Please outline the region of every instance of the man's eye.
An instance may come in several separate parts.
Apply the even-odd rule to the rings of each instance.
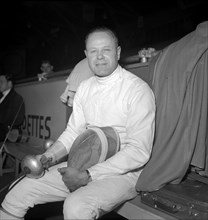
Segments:
[[[111,51],[110,48],[106,48],[103,50],[107,52]]]
[[[92,50],[91,49],[90,54],[92,54],[96,53],[96,50]]]

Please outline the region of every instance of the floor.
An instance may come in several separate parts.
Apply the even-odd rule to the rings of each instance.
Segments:
[[[28,211],[27,215],[25,216],[25,220],[63,220],[63,218],[61,214],[62,212],[62,203],[58,202],[57,203],[47,204],[42,205],[38,205]],[[8,188],[9,187],[5,187],[10,185],[10,184],[14,179],[14,173],[6,173],[2,176],[0,176],[0,203],[2,202],[7,192]],[[117,220],[125,220],[125,218],[113,212],[110,213],[105,215],[98,220],[106,220],[110,219]]]

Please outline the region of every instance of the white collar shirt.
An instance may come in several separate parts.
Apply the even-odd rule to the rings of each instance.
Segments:
[[[9,93],[11,90],[12,89],[9,89],[5,91],[4,90],[2,98],[0,99],[0,103],[2,103],[5,98]]]

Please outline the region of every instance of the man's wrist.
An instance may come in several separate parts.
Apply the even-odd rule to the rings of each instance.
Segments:
[[[53,153],[48,151],[49,152],[45,151],[47,152],[43,153],[44,156],[50,160],[50,162],[55,162],[55,157]]]

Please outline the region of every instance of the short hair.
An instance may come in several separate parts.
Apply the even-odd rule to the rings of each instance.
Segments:
[[[1,76],[5,76],[5,77],[7,81],[12,81],[10,82],[14,83],[14,79],[13,74],[5,73],[6,74],[3,73],[1,74],[0,75]]]
[[[102,26],[100,27],[95,27],[90,30],[87,34],[85,38],[85,47],[86,47],[89,36],[94,33],[100,32],[104,32],[111,36],[113,39],[115,43],[116,47],[119,46],[119,42],[118,37],[116,33],[116,32],[111,29],[107,27],[102,27]]]
[[[50,65],[52,65],[50,61],[46,59],[47,60],[42,60],[41,65],[47,63]]]

